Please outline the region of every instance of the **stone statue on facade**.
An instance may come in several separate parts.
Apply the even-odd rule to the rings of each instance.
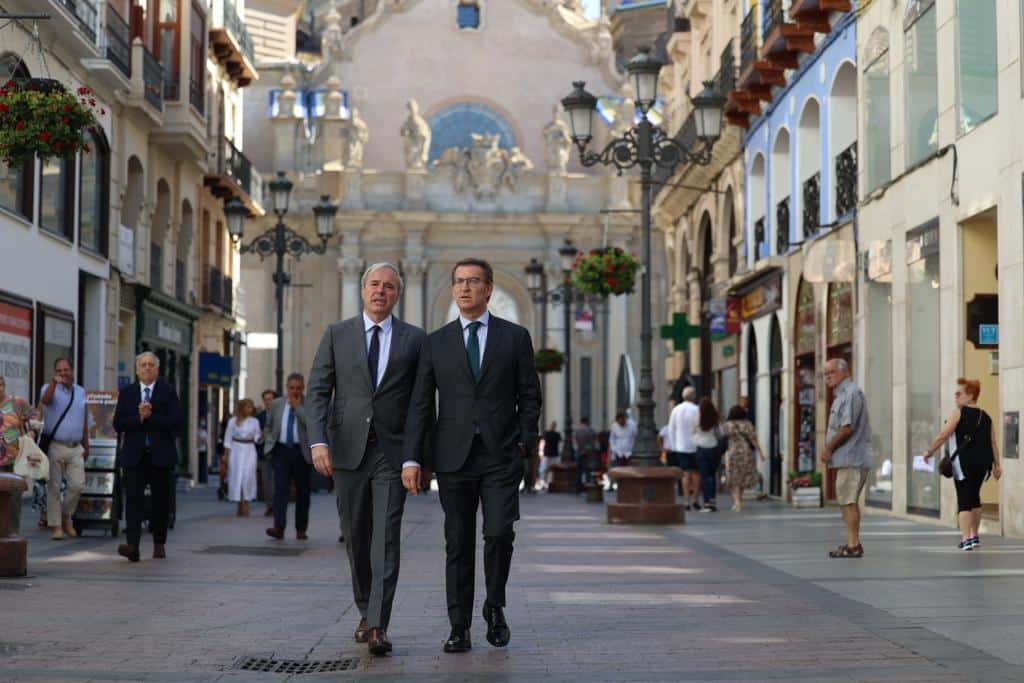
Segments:
[[[506,166],[502,180],[512,192],[516,191],[519,178],[527,172],[533,169],[533,164],[524,154],[518,146],[514,146],[509,149],[506,159]]]
[[[549,172],[561,174],[566,173],[572,143],[570,129],[561,116],[561,109],[559,105],[555,105],[551,122],[544,127],[543,134],[545,143],[547,168]]]
[[[471,134],[472,146],[468,148],[454,147],[445,150],[433,164],[436,169],[448,169],[452,175],[454,191],[460,194],[471,187],[478,200],[489,201],[495,199],[503,184],[513,192],[517,190],[519,178],[533,167],[532,163],[517,146],[505,151],[499,147],[501,136],[496,134],[478,134]]]
[[[408,116],[400,128],[400,132],[403,142],[406,170],[425,170],[427,163],[431,139],[431,130],[425,119],[420,115],[418,104],[413,98],[407,102]]]
[[[357,108],[352,108],[347,134],[346,157],[346,166],[355,169],[362,168],[363,164],[363,156],[365,144],[368,140],[368,127],[361,117]]]

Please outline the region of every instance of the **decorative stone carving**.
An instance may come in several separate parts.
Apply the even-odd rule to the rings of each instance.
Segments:
[[[546,150],[546,160],[547,168],[550,173],[566,174],[572,142],[570,129],[561,116],[560,105],[555,105],[551,122],[544,127],[543,134]]]
[[[332,6],[325,17],[325,25],[322,35],[322,50],[325,55],[329,55],[337,59],[343,57],[345,50],[344,38],[341,23],[341,16],[336,7]]]
[[[364,147],[369,137],[367,124],[361,119],[358,108],[352,108],[351,115],[347,132],[346,167],[357,169],[362,168]]]
[[[516,192],[519,177],[534,167],[517,146],[507,151],[499,147],[500,135],[480,134],[475,133],[471,135],[473,145],[469,148],[454,147],[445,150],[434,164],[435,169],[448,168],[452,174],[455,192],[462,194],[468,187],[472,188],[477,199],[484,200],[493,200],[503,185]]]
[[[413,98],[407,101],[408,116],[400,128],[400,132],[403,142],[406,166],[407,170],[424,170],[427,165],[431,136],[431,130],[425,119],[420,115],[418,104]]]

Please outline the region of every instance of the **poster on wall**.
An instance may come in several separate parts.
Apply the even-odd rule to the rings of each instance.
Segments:
[[[30,385],[32,354],[33,314],[30,308],[0,302],[0,374],[6,379],[6,393],[31,400]]]
[[[113,420],[117,399],[117,392],[94,391],[86,391],[86,403],[89,416],[89,439],[92,446],[112,446],[116,445],[117,433],[113,426]]]

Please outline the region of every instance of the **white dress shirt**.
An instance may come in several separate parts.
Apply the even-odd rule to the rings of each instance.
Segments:
[[[370,346],[373,335],[372,329],[375,325],[380,327],[380,332],[378,333],[380,349],[377,374],[375,385],[379,387],[385,373],[389,358],[393,326],[393,317],[390,315],[379,323],[375,323],[363,312],[365,339],[367,353],[369,353]]]
[[[147,388],[149,391],[149,399],[151,403],[155,389],[155,382],[154,382],[150,384],[140,384],[140,399],[145,400],[146,393]]]

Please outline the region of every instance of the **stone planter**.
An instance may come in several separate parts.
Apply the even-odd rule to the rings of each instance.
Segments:
[[[792,503],[795,508],[817,508],[822,507],[822,492],[821,487],[801,487],[792,490]]]

